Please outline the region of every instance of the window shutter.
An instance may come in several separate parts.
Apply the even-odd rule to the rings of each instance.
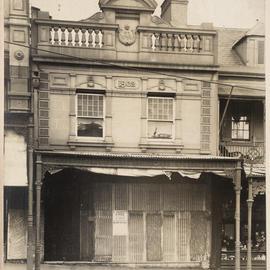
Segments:
[[[129,261],[132,262],[141,262],[143,261],[144,247],[144,231],[143,214],[141,213],[130,213],[129,218]]]
[[[164,213],[163,224],[163,261],[169,262],[170,261],[175,261],[175,246],[176,242],[175,235],[175,217],[174,213]]]
[[[146,220],[147,243],[147,260],[150,261],[161,261],[162,259],[161,237],[161,235],[162,218],[160,214],[148,214]]]
[[[112,211],[98,210],[96,212],[96,223],[95,254],[95,260],[98,261],[111,261],[112,257]]]
[[[178,260],[183,262],[190,261],[190,231],[191,217],[190,212],[180,212],[178,217],[177,228],[177,237],[178,247],[177,245]]]
[[[95,249],[95,261],[112,261],[112,184],[103,183],[101,184],[96,184],[95,189],[95,208],[96,214]]]
[[[205,214],[205,212],[199,211],[193,211],[191,215],[191,232],[192,230],[191,239],[191,260],[202,260],[203,256],[207,253],[207,246],[206,248],[207,242],[207,220]]]

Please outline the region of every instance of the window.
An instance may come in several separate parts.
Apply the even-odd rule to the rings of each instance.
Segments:
[[[264,64],[264,41],[258,41],[258,64]]]
[[[174,115],[174,99],[170,97],[148,97],[148,138],[159,139],[172,139],[173,137]]]
[[[233,116],[232,119],[232,139],[237,140],[249,140],[250,138],[250,121],[248,116],[239,116],[237,117]]]
[[[104,115],[104,96],[99,94],[90,94],[78,94],[77,97],[77,136],[82,137],[103,137]]]

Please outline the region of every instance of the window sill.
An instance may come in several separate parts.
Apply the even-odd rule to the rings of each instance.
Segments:
[[[140,148],[144,151],[145,151],[148,149],[167,149],[174,150],[178,153],[181,153],[182,149],[183,149],[184,145],[178,143],[173,140],[168,140],[164,139],[164,140],[159,139],[155,140],[150,139],[145,142],[141,142],[139,145]]]
[[[82,146],[101,147],[104,147],[110,150],[114,144],[113,143],[110,139],[110,142],[107,138],[107,140],[104,138],[73,138],[68,141],[68,145],[71,147]]]

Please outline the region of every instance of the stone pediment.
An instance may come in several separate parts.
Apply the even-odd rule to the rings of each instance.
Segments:
[[[123,10],[123,9],[127,10],[131,10],[148,11],[154,12],[157,6],[157,4],[155,0],[99,0],[99,5],[101,9],[101,10],[106,9],[118,9]]]

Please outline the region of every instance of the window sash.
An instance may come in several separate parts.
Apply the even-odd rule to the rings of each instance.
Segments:
[[[84,138],[104,138],[104,126],[105,104],[105,100],[104,95],[99,94],[87,93],[83,93],[77,94],[76,107],[76,113],[77,111],[76,120],[77,118],[76,131],[77,137]],[[83,126],[83,122],[85,122],[85,126],[89,125],[93,122],[94,123],[99,122],[102,127],[99,133],[96,126],[94,130],[90,129],[87,134],[87,126],[84,133],[83,130],[79,130],[79,124],[80,122]],[[86,122],[89,121],[89,123]]]
[[[78,94],[77,97],[77,117],[94,118],[104,118],[104,97],[103,95],[95,94]]]
[[[249,140],[250,138],[250,122],[247,116],[241,116],[238,122],[235,121],[233,117],[232,120],[232,131],[231,133],[232,139],[237,140]]]
[[[174,118],[174,100],[173,98],[163,97],[148,97],[148,120],[155,121],[170,121],[172,122]]]

